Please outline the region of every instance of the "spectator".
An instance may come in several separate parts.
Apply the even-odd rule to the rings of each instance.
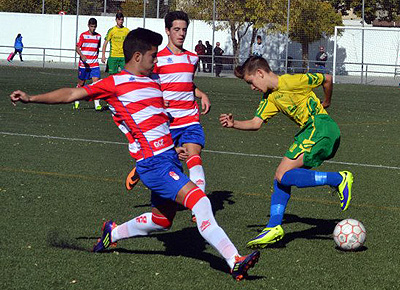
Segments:
[[[207,58],[206,56],[207,67],[206,65],[207,69],[207,72],[211,72],[212,59],[211,54],[212,56],[212,48],[213,50],[211,43],[210,45],[209,41],[206,41],[206,52]]]
[[[197,45],[195,47],[195,51],[199,57],[198,69],[199,73],[201,71],[200,62],[202,63],[203,68],[203,72],[207,71],[206,70],[206,61],[205,57],[206,51],[206,46],[201,42],[203,41],[199,40]]]
[[[224,52],[225,51],[220,48],[220,42],[216,42],[216,46],[214,49],[215,62],[216,66],[215,64],[216,71],[215,69],[216,77],[220,77],[220,74],[222,70],[222,55]]]
[[[11,62],[16,54],[19,53],[20,61],[23,62],[22,57],[22,53],[23,47],[22,38],[23,38],[21,34],[18,34],[15,40],[14,47],[15,51],[11,54],[7,60],[10,62]]]
[[[253,44],[252,49],[252,55],[254,56],[258,56],[262,57],[264,53],[264,46],[262,42],[262,39],[260,35],[257,35],[257,41]]]
[[[326,62],[328,58],[328,56],[325,50],[324,46],[320,46],[319,49],[319,51],[316,56],[316,71],[321,73],[325,73],[326,71],[326,67],[325,69]]]

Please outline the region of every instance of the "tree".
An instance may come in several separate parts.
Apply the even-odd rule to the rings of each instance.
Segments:
[[[390,21],[388,22],[399,20],[400,16],[400,2],[397,0],[364,0],[364,19],[366,23],[371,23],[377,19],[384,21]],[[353,0],[351,5],[355,14],[360,17],[362,17],[362,0]]]
[[[122,3],[121,7],[123,11],[124,15],[128,16],[139,17],[143,17],[143,8],[144,0],[127,0],[126,2]],[[146,17],[153,18],[157,18],[157,0],[146,0]],[[159,18],[163,18],[167,12],[175,6],[175,1],[168,1],[168,5],[164,5],[165,1],[160,0],[159,7]]]
[[[333,35],[335,26],[343,25],[342,23],[341,14],[337,13],[330,3],[322,0],[316,0],[312,1],[306,0],[291,0],[290,14],[289,37],[292,41],[296,41],[301,44],[302,50],[303,67],[306,67],[308,58],[308,48],[309,44],[324,37]]]
[[[274,12],[272,4],[283,0],[272,0],[268,1],[262,0],[218,0],[216,3],[216,20],[220,21],[216,27],[217,30],[228,29],[230,33],[233,49],[235,64],[237,64],[239,57],[239,53],[242,40],[253,25],[257,29],[264,26],[267,21],[272,22]],[[188,3],[181,6],[182,9],[188,13],[191,18],[206,20],[210,25],[211,23],[213,8],[213,0],[193,0]]]

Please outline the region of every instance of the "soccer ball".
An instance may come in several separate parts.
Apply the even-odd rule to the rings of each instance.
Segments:
[[[348,251],[353,251],[359,249],[364,243],[366,239],[366,230],[364,226],[360,221],[353,219],[346,219],[339,222],[336,226],[333,233],[333,237],[336,244],[340,249]]]

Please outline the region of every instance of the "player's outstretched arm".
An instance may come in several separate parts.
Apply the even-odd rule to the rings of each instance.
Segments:
[[[324,82],[322,85],[325,97],[323,102],[322,105],[324,108],[328,108],[330,106],[331,102],[332,95],[333,89],[333,79],[331,75],[327,74],[326,73]]]
[[[85,89],[81,88],[62,88],[60,89],[46,93],[32,96],[22,91],[18,90],[11,93],[10,98],[13,104],[16,105],[17,102],[30,103],[30,102],[37,103],[53,104],[62,103],[69,103],[78,100],[85,99],[88,95]]]
[[[260,129],[262,125],[263,121],[263,120],[257,117],[254,117],[254,118],[250,120],[246,120],[242,121],[234,120],[234,118],[232,114],[221,114],[219,119],[222,126],[228,128],[234,128],[240,130],[255,131]]]
[[[211,104],[207,94],[202,91],[196,87],[194,92],[196,97],[200,99],[201,99],[202,111],[202,113],[200,113],[204,115],[207,114],[210,110]]]

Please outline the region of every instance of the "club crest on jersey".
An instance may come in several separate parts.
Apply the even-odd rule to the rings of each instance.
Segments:
[[[167,60],[168,63],[173,63],[173,59],[170,57],[168,57]]]
[[[169,174],[173,179],[177,181],[177,179],[178,181],[180,177],[178,177],[180,176],[175,173],[176,172],[170,171]]]

